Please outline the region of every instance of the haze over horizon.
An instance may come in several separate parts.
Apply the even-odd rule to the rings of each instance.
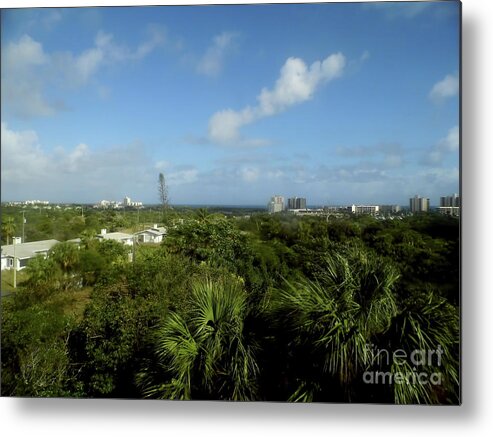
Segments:
[[[95,203],[102,199],[121,200],[125,195],[149,205],[158,203],[157,182],[159,172],[166,174],[171,204],[264,205],[274,195],[306,197],[309,204],[405,204],[415,193],[429,198],[434,206],[441,196],[459,192],[459,2],[349,4],[300,4],[229,6],[11,9],[2,11],[1,80],[1,201],[37,199],[53,202]]]

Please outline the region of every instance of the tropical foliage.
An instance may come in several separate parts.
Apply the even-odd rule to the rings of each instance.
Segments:
[[[153,386],[145,372],[140,375],[145,395],[168,399],[190,399],[195,398],[210,399],[255,400],[256,388],[256,380],[259,370],[255,355],[256,346],[251,334],[246,329],[246,321],[249,316],[248,311],[247,294],[239,280],[232,278],[224,278],[220,281],[202,280],[194,283],[191,298],[191,306],[185,317],[175,312],[169,314],[156,335],[156,357],[165,374],[169,374],[169,381]]]
[[[157,223],[163,212],[158,208],[154,213],[122,214],[110,211],[84,213],[84,217],[56,211],[48,219],[28,215],[28,237],[62,227],[67,237],[82,236],[81,244],[63,243],[54,246],[47,258],[37,257],[26,266],[27,280],[2,305],[2,394],[7,396],[136,397],[167,399],[196,399],[412,403],[454,404],[459,402],[459,223],[456,219],[430,215],[382,221],[369,217],[322,218],[240,213],[228,217],[215,210],[167,210],[168,234],[162,245],[141,244],[129,258],[129,248],[113,241],[98,242],[93,236],[101,226],[115,231],[146,217]],[[433,376],[437,381],[416,381],[420,373]],[[371,380],[372,376],[388,378],[384,383]]]

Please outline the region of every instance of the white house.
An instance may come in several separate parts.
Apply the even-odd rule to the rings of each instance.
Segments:
[[[146,243],[158,243],[162,242],[162,241],[165,236],[167,231],[165,227],[160,227],[155,223],[151,228],[138,232],[134,234],[139,242]]]
[[[114,240],[122,243],[123,244],[131,246],[133,245],[133,236],[130,234],[128,234],[120,232],[116,232],[108,233],[106,229],[102,229],[100,234],[96,235],[96,239],[97,238],[101,240]]]
[[[37,256],[41,256],[46,257],[48,252],[55,244],[60,242],[57,240],[46,240],[23,243],[20,243],[20,237],[16,243],[17,244],[4,245],[1,249],[1,270],[12,269],[21,270],[25,268],[29,261],[31,259]],[[15,262],[13,261],[15,256]]]

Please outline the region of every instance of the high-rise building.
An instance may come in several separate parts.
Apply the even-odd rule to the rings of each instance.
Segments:
[[[306,198],[303,198],[293,197],[288,199],[288,204],[287,208],[290,210],[306,209]]]
[[[461,206],[460,203],[460,196],[458,194],[454,194],[454,205],[452,206],[456,207],[460,207]]]
[[[411,212],[415,213],[418,212],[428,212],[429,210],[429,198],[426,198],[415,195],[414,198],[410,198],[410,208]]]
[[[449,196],[440,197],[440,206],[437,211],[441,214],[449,215],[458,217],[460,214],[460,196],[455,193],[453,195]]]
[[[296,198],[296,209],[306,209],[306,198]]]
[[[284,209],[284,197],[282,196],[277,195],[273,196],[268,204],[268,209],[269,213],[275,213],[282,212]]]
[[[454,193],[453,195],[449,196],[440,197],[440,207],[459,207],[460,205],[460,197],[458,194]]]

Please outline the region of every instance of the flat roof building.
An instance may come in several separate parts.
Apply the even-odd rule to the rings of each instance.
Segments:
[[[439,207],[438,210],[439,213],[445,215],[453,216],[455,217],[459,217],[460,215],[460,207],[452,206],[446,206],[444,207]]]
[[[359,205],[357,206],[353,204],[352,206],[348,208],[353,214],[369,214],[374,215],[379,213],[379,206],[377,205]]]

